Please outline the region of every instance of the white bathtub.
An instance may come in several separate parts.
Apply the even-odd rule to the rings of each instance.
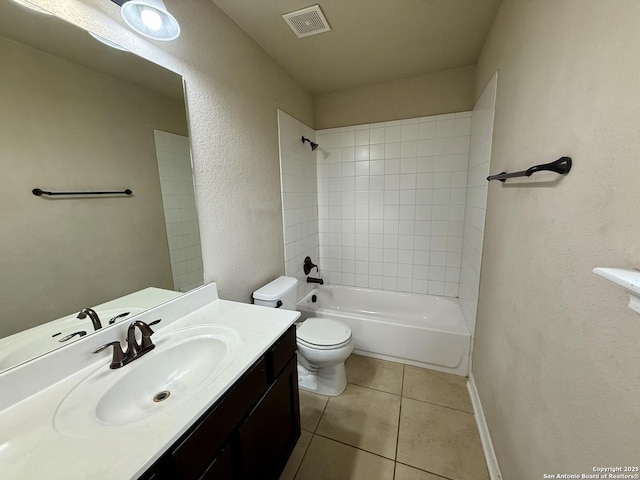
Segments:
[[[464,321],[460,305],[456,298],[451,298],[333,285],[317,286],[299,302],[297,309],[302,312],[302,318],[321,317],[340,320],[351,328],[355,344],[355,352],[369,356],[467,376],[470,344],[470,334]],[[311,301],[316,295],[316,302]]]

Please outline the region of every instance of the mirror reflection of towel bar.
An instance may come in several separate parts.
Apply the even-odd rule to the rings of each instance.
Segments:
[[[133,191],[129,189],[126,189],[122,191],[104,191],[82,192],[56,192],[44,191],[39,188],[34,188],[32,191],[33,195],[38,196],[72,196],[77,195],[81,196],[104,195],[125,195],[129,196],[133,194]]]

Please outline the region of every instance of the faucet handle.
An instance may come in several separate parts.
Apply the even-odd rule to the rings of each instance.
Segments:
[[[114,341],[103,345],[99,347],[99,348],[92,352],[92,354],[96,354],[102,351],[111,346],[113,346],[113,354],[112,361],[110,365],[110,369],[114,369],[122,367],[125,363],[125,356],[119,341]]]
[[[129,312],[123,312],[111,318],[108,323],[109,323],[109,325],[115,324],[118,319],[123,318],[129,315],[131,313]]]
[[[309,274],[313,268],[315,268],[319,271],[317,265],[313,264],[311,258],[308,256],[306,256],[303,263],[303,268],[305,275],[309,275]]]
[[[67,335],[59,340],[58,341],[62,343],[63,342],[65,342],[77,335],[79,337],[85,336],[87,333],[87,332],[83,330],[84,331],[77,331]]]

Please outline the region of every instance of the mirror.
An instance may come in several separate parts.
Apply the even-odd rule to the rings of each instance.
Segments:
[[[0,2],[0,55],[3,73],[0,77],[1,104],[0,159],[3,175],[0,233],[4,242],[0,257],[0,371],[82,338],[95,330],[91,318],[75,318],[82,308],[93,307],[100,315],[103,328],[110,322],[128,321],[131,316],[203,284],[202,264],[182,77],[133,54],[101,44],[85,31],[51,15],[34,12],[12,1]],[[55,192],[133,191],[132,195],[90,195],[34,196],[32,188]]]

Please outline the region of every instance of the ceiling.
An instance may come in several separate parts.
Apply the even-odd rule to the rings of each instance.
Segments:
[[[325,93],[363,85],[398,79],[475,64],[498,9],[501,0],[318,0],[332,31],[299,39],[282,18],[282,14],[315,4],[316,0],[212,0],[300,83],[313,94]]]

